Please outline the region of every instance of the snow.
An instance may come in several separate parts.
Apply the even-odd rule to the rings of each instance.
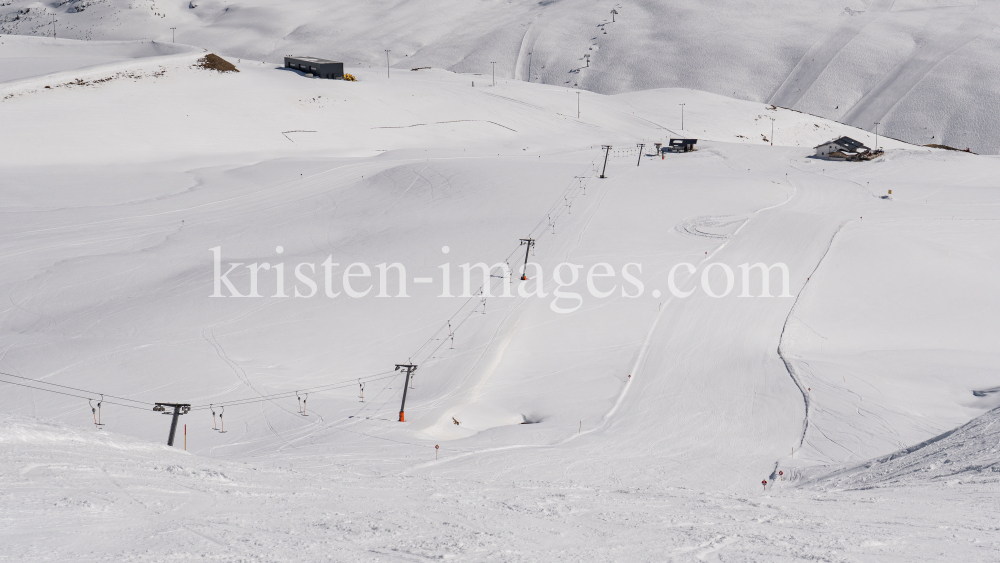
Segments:
[[[407,561],[425,559],[488,561],[572,560],[576,561],[643,560],[709,561],[740,560],[901,561],[939,560],[990,561],[997,552],[997,494],[968,494],[971,483],[932,485],[919,478],[920,493],[884,485],[874,490],[796,489],[749,498],[692,490],[681,484],[648,484],[517,481],[499,470],[475,480],[364,471],[353,461],[318,455],[240,462],[205,459],[161,446],[141,450],[123,437],[6,416],[2,434],[75,435],[79,440],[47,442],[13,448],[1,438],[5,556],[16,560],[147,561],[206,559],[220,561]],[[946,517],[929,522],[925,511],[949,507]],[[383,462],[400,457],[401,447],[386,445]]]
[[[23,37],[14,58],[52,52],[57,73],[33,76],[11,72],[0,84],[0,253],[4,258],[0,315],[0,468],[4,558],[19,560],[407,561],[416,559],[523,560],[991,561],[997,557],[995,449],[997,326],[993,319],[1000,162],[995,158],[878,139],[887,154],[869,163],[833,162],[813,158],[813,146],[845,134],[874,147],[874,134],[805,113],[683,88],[580,95],[564,86],[446,71],[347,68],[360,82],[318,80],[257,60],[237,59],[238,74],[195,68],[202,51],[136,43],[80,42],[78,57],[71,41]],[[528,236],[537,240],[532,259],[543,266],[546,297],[440,297],[440,264],[451,264],[453,295],[461,291],[460,263],[522,263]],[[284,291],[308,289],[292,276],[297,263],[315,265],[318,296],[281,298],[274,268],[259,272],[259,298],[213,298],[213,247],[224,262],[284,264]],[[558,314],[553,271],[563,261],[586,266],[607,261],[616,276],[598,281],[609,297],[585,296],[577,312]],[[341,273],[353,261],[372,266],[374,289],[367,298],[325,297],[321,263],[329,257]],[[768,298],[757,280],[743,298],[739,264],[788,264],[788,297],[774,274]],[[377,297],[377,263],[404,263],[410,298]],[[150,410],[155,401],[191,403],[172,449],[164,445],[170,419]],[[675,136],[698,137],[697,152],[653,157],[636,150]],[[403,423],[398,422],[403,363],[418,364]],[[727,281],[718,262],[735,270],[735,291],[718,299],[699,289],[703,277],[717,292]],[[641,264],[642,294],[620,274],[628,263]],[[687,298],[671,296],[667,277],[683,261],[675,280]],[[242,293],[251,287],[247,269],[229,277]],[[88,411],[102,392],[101,430]],[[213,409],[224,416],[226,433],[217,432]],[[602,144],[612,144],[604,180]],[[585,271],[569,290],[585,293]],[[295,395],[309,391],[305,416]]]
[[[964,425],[918,444],[857,466],[844,468],[827,474],[818,474],[813,480],[814,486],[829,489],[842,488],[869,489],[903,485],[923,488],[935,483],[944,483],[949,489],[963,483],[996,484],[1000,478],[1000,466],[997,459],[999,439],[997,421],[1000,411],[995,409]],[[986,396],[993,395],[994,402],[998,390],[992,389],[981,392]]]
[[[49,80],[56,78],[49,75],[74,70],[73,77],[80,76],[80,70],[98,68],[103,74],[115,67],[114,63],[127,63],[121,66],[127,68],[136,59],[148,57],[160,57],[171,54],[188,53],[202,51],[185,45],[168,44],[146,41],[124,41],[86,42],[17,36],[5,36],[0,54],[0,83],[9,82],[44,76]]]
[[[279,63],[286,54],[307,54],[340,61],[353,67],[401,69],[429,66],[459,72],[489,75],[494,69],[500,78],[579,88],[606,95],[663,88],[695,89],[756,102],[776,104],[847,123],[872,132],[877,121],[884,134],[916,144],[944,144],[984,154],[1000,152],[997,130],[1000,89],[995,68],[1000,41],[995,29],[1000,17],[995,0],[851,0],[840,4],[770,0],[756,2],[688,0],[581,1],[483,0],[476,2],[284,2],[210,0],[202,2],[139,0],[72,0],[49,5],[32,0],[8,0],[0,9],[0,52],[7,47],[1,42],[12,35],[53,36],[52,14],[56,14],[55,36],[86,40],[172,41],[202,47],[236,59]]]

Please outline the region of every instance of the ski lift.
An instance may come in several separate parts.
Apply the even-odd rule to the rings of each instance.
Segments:
[[[359,381],[360,393],[360,397],[362,404],[364,401],[364,396],[363,394],[365,385],[364,384],[359,377],[358,381]]]
[[[224,411],[224,406],[220,407],[221,410],[219,414],[219,417],[221,429],[218,431],[221,433],[227,433],[224,429],[224,421],[223,417]]]
[[[97,418],[96,425],[98,428],[104,425],[101,421],[101,408],[103,401],[103,394],[101,394],[101,398],[97,405]]]
[[[210,409],[212,413],[213,417],[213,429],[217,431],[218,431],[218,428],[216,420],[216,412],[215,412],[212,404],[210,404]]]
[[[90,406],[92,411],[93,419],[95,426],[95,428],[98,428],[97,423],[98,425],[96,413],[96,409],[93,404],[91,399],[88,398],[88,402]]]
[[[177,426],[178,418],[181,415],[188,414],[192,407],[188,404],[166,403],[155,403],[153,410],[168,415],[172,416],[172,420],[168,437],[167,445],[172,447]],[[166,407],[172,407],[172,412],[167,412]]]
[[[307,407],[307,403],[308,393],[304,393],[305,397],[302,401],[302,416],[308,416],[307,412],[306,411]]]
[[[299,391],[296,391],[296,396],[299,404],[298,408],[298,412],[301,414],[303,412],[302,407],[302,400],[300,396],[299,395]]]
[[[527,267],[529,256],[532,252],[535,244],[535,240],[531,238],[525,239],[520,239],[520,246],[527,245],[522,273],[521,280],[524,281],[528,280],[526,275],[527,271]],[[554,228],[554,222],[553,224],[553,230]]]

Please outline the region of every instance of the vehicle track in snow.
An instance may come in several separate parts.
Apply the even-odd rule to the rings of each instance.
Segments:
[[[731,231],[735,231],[747,221],[747,217],[729,216],[701,216],[686,219],[675,227],[677,231],[688,235],[707,238],[726,240],[732,236]]]
[[[819,77],[830,65],[836,56],[866,27],[891,9],[895,0],[872,0],[864,13],[847,17],[832,29],[821,39],[809,48],[767,103],[787,108],[793,108],[817,81]]]
[[[888,74],[844,115],[842,122],[867,130],[873,129],[874,123],[880,121],[926,76],[940,63],[967,44],[996,27],[997,23],[997,4],[979,4],[974,11],[956,27],[936,36],[918,48]]]
[[[514,79],[529,82],[531,81],[531,69],[530,67],[534,46],[547,24],[544,20],[544,16],[540,13],[528,24],[521,41],[517,57],[514,64]]]
[[[468,407],[477,401],[482,390],[500,365],[505,351],[517,334],[517,326],[524,309],[525,299],[517,297],[515,302],[508,307],[494,329],[488,341],[482,347],[482,352],[455,389],[428,403],[419,405],[413,410],[443,409],[446,405],[449,412],[441,414],[429,427],[448,422],[451,417],[450,412]],[[607,194],[614,187],[618,179],[611,182],[597,202],[586,207],[584,223],[576,229],[577,235],[575,246],[565,251],[560,250],[570,244],[570,237],[565,237],[568,233],[561,233],[565,238],[550,251],[553,255],[568,254],[576,247]],[[563,194],[571,193],[579,188],[570,181],[570,186],[564,190]],[[590,174],[595,161],[593,160],[587,164],[586,174]],[[450,399],[461,397],[458,403],[450,403]],[[573,196],[574,200],[583,194],[577,193]],[[550,285],[555,280],[549,280]]]
[[[788,358],[787,352],[783,350],[784,339],[789,321],[795,313],[797,306],[811,279],[816,273],[831,249],[837,236],[849,221],[845,221],[831,236],[826,250],[814,267],[807,281],[796,295],[796,299],[791,308],[782,327],[777,353],[781,359],[790,377],[802,395],[805,410],[799,447],[803,446],[809,425],[810,403],[809,394],[802,382],[793,364]]]

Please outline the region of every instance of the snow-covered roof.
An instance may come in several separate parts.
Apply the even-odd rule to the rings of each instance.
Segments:
[[[869,149],[864,144],[849,137],[844,136],[837,139],[826,142],[816,146],[815,148],[819,148],[824,146],[833,144],[850,151],[855,152],[859,149]]]
[[[285,58],[296,60],[318,64],[343,64],[338,61],[335,61],[324,59],[308,56],[288,56]]]

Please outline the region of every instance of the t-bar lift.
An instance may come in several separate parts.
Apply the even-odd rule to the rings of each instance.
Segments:
[[[169,446],[173,446],[176,429],[179,416],[188,413],[191,409],[191,404],[156,403],[153,410],[158,412],[162,412],[165,414],[172,414],[166,412],[166,407],[171,407],[173,408],[171,425],[167,445]]]

